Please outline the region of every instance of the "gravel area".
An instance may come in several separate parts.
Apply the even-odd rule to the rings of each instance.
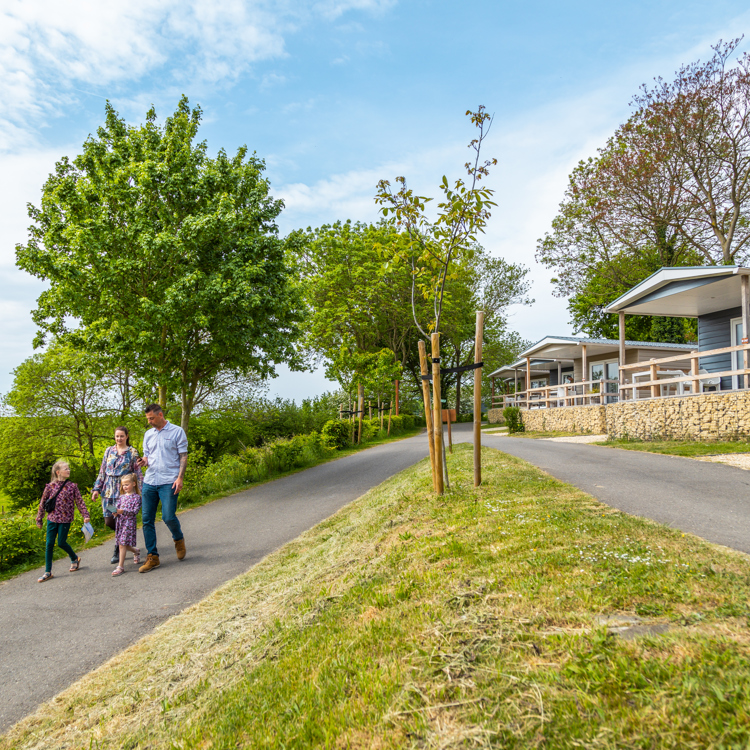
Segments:
[[[738,453],[734,454],[725,454],[710,456],[697,457],[697,460],[718,463],[722,463],[743,469],[750,470],[750,453]]]

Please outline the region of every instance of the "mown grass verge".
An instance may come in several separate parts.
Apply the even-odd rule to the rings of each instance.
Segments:
[[[661,441],[613,440],[608,440],[595,444],[610,447],[620,448],[628,450],[642,451],[689,457],[742,453],[750,453],[750,442],[740,441],[697,442],[693,441],[673,441],[669,440]]]
[[[579,437],[586,434],[586,433],[563,431],[527,431],[513,433],[511,437],[518,438],[544,439],[560,437]]]
[[[364,444],[333,450],[325,455],[308,456],[300,465],[285,471],[276,471],[254,481],[247,482],[231,478],[221,483],[222,489],[212,492],[192,493],[182,492],[178,504],[178,513],[190,509],[198,507],[235,493],[261,485],[327,462],[343,458],[371,447],[401,440],[418,435],[423,431],[424,427],[415,427],[403,430],[400,434],[392,436],[383,435],[370,437]],[[81,525],[82,520],[76,510],[76,518],[68,541],[77,553],[91,549],[114,541],[114,532],[98,523],[95,535],[87,544],[82,543]],[[37,568],[44,562],[44,537],[40,532],[38,549],[29,559],[0,571],[0,582]],[[83,495],[90,512],[98,511],[101,518],[100,506],[91,500],[89,491]],[[67,555],[56,546],[53,560],[67,559]],[[155,518],[161,521],[161,506]],[[36,512],[36,508],[29,512],[32,518]],[[141,528],[140,521],[137,528]]]
[[[463,444],[449,458],[453,491],[441,499],[433,495],[425,462],[394,477],[278,551],[69,688],[0,738],[0,748],[166,748],[307,747],[712,748],[746,747],[750,739],[750,651],[749,625],[750,565],[748,557],[657,524],[616,512],[522,461],[485,447],[484,485],[475,491],[471,484],[471,447]],[[596,618],[622,612],[670,627],[666,633],[629,640],[611,634]]]

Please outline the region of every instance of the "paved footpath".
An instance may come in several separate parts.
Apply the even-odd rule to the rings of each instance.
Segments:
[[[44,569],[28,572],[0,585],[0,732],[78,679],[154,629],[166,619],[203,598],[221,584],[248,570],[253,564],[396,473],[414,464],[428,454],[425,435],[371,448],[268,483],[180,514],[187,547],[186,559],[177,561],[168,528],[159,521],[157,528],[161,567],[144,575],[138,573],[129,553],[124,576],[112,579],[110,560],[113,542],[83,552],[80,572],[69,573],[67,557],[53,563],[54,579],[39,585],[36,580]],[[143,551],[142,532],[137,537]]]
[[[371,488],[428,455],[425,435],[362,451],[180,514],[188,551],[185,561],[177,562],[168,531],[161,522],[158,527],[162,567],[142,576],[128,560],[128,574],[116,579],[111,578],[110,543],[84,553],[81,571],[69,575],[66,559],[54,562],[55,579],[39,586],[35,581],[41,571],[29,572],[0,585],[0,731],[144,635],[167,618],[204,597],[221,584],[243,572],[278,547],[330,515]],[[577,486],[601,501],[629,513],[646,516],[725,545],[750,553],[750,473],[732,467],[666,456],[583,445],[483,435],[483,444],[526,459],[559,479]],[[470,424],[454,425],[454,442],[472,439]]]

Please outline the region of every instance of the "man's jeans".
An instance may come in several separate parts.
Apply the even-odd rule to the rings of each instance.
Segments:
[[[172,484],[152,485],[143,483],[142,508],[143,533],[148,554],[158,555],[155,527],[155,520],[157,508],[160,500],[162,505],[162,519],[170,530],[174,541],[182,539],[183,535],[179,521],[176,516],[176,506],[178,494],[173,491]]]

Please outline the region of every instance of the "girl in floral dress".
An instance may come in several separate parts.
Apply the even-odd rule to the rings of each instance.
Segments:
[[[124,567],[125,557],[128,550],[134,553],[133,563],[140,564],[140,550],[135,547],[136,539],[137,515],[141,507],[141,497],[137,492],[138,488],[136,474],[130,473],[122,477],[120,492],[117,501],[117,509],[114,514],[116,521],[116,539],[119,549],[119,564],[112,573],[112,576],[120,576],[125,572]]]
[[[76,484],[69,482],[70,467],[67,462],[61,460],[56,462],[52,468],[51,481],[45,488],[40,501],[35,523],[41,529],[45,512],[47,516],[47,524],[45,564],[45,572],[37,581],[45,582],[53,578],[51,571],[55,541],[69,555],[71,562],[70,572],[78,571],[81,560],[67,542],[70,526],[74,519],[74,510],[77,506],[86,523],[90,521],[89,512]],[[55,496],[55,509],[48,512],[45,508],[46,501]]]
[[[115,520],[113,511],[109,510],[107,506],[115,506],[120,492],[120,480],[125,474],[134,473],[137,479],[139,493],[142,485],[142,473],[137,463],[139,456],[137,450],[130,445],[128,427],[120,426],[115,429],[115,445],[108,447],[105,451],[97,479],[94,484],[92,494],[92,500],[96,501],[98,497],[101,497],[105,525],[115,530]],[[115,564],[119,559],[119,545],[115,542],[115,548],[110,563]]]

